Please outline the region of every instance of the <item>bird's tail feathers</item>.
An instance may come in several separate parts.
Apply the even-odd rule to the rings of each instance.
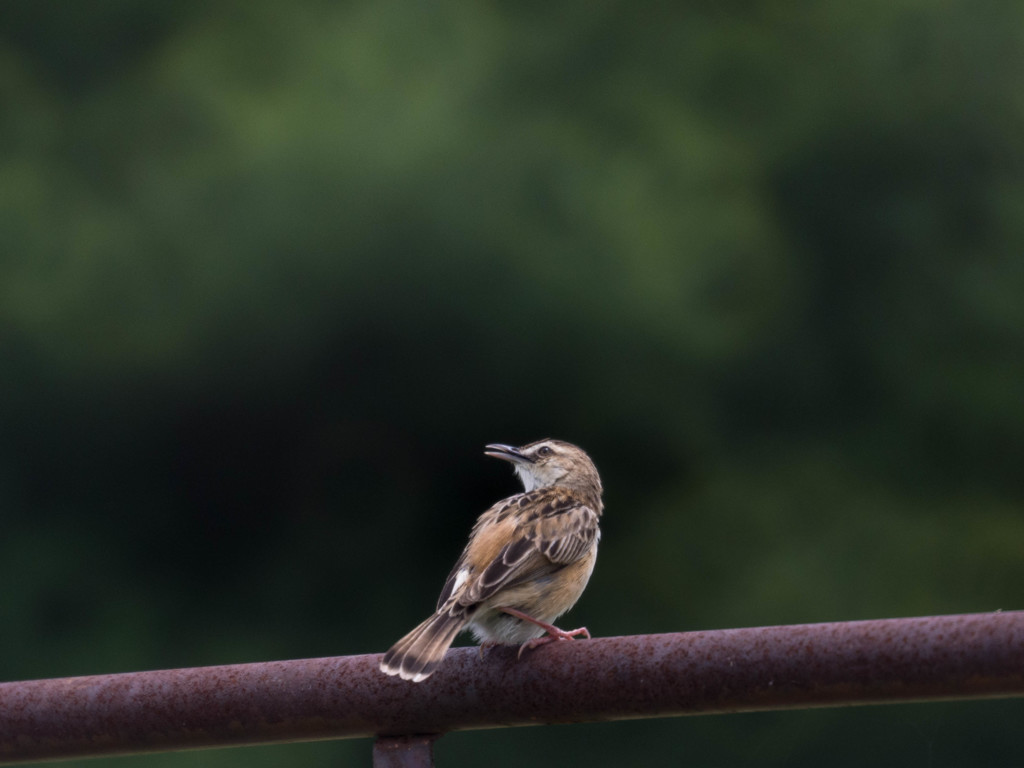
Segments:
[[[427,678],[436,670],[455,637],[467,622],[468,618],[463,610],[453,614],[447,611],[441,611],[428,618],[396,643],[384,656],[380,664],[381,671],[389,675],[397,675],[403,679],[419,682]]]

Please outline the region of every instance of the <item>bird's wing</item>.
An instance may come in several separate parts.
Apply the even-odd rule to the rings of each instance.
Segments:
[[[451,597],[457,586],[461,586],[458,577],[464,567],[465,551],[457,562],[448,576],[437,601],[437,611],[441,610]]]
[[[471,570],[467,565],[467,560],[479,532],[484,528],[488,528],[505,519],[521,505],[522,499],[529,494],[519,494],[498,502],[482,514],[475,523],[468,543],[448,576],[437,601],[437,611],[441,609],[452,597],[455,592],[461,589],[470,574]]]
[[[582,503],[578,503],[570,509],[552,516],[540,518],[536,524],[535,544],[541,553],[554,563],[565,566],[579,560],[590,550],[599,537],[598,514],[588,506]]]
[[[487,599],[502,589],[552,573],[586,555],[599,536],[598,514],[579,499],[561,489],[547,488],[513,497],[496,505],[481,517],[462,556],[449,577],[441,596],[439,607],[452,598],[465,607]]]

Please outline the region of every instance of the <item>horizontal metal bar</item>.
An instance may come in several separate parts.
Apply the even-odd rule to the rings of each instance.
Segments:
[[[18,682],[0,684],[0,763],[263,743],[392,735],[435,734],[463,729],[891,702],[1024,696],[1024,612],[997,613],[756,628],[581,640],[548,644],[527,653],[517,662],[515,648],[493,647],[480,658],[476,648],[452,649],[436,675],[417,685],[378,672],[379,654]]]

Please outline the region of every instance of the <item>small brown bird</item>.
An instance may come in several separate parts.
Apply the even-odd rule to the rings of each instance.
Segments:
[[[436,612],[395,644],[384,656],[379,668],[385,673],[418,683],[434,673],[457,634],[468,627],[484,647],[497,644],[522,644],[519,653],[547,642],[591,635],[585,627],[564,632],[551,623],[573,606],[583,592],[593,570],[600,536],[599,519],[603,510],[601,482],[596,467],[584,451],[568,442],[546,439],[518,448],[500,444],[486,445],[485,454],[512,462],[525,491],[500,501],[481,515],[472,529],[468,544],[448,577],[438,601]]]

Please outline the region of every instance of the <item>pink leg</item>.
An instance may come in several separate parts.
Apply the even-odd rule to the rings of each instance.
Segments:
[[[498,609],[521,620],[527,621],[545,630],[546,635],[524,642],[520,647],[517,658],[521,658],[524,650],[535,648],[546,643],[561,640],[569,640],[581,635],[589,640],[591,636],[586,627],[565,631],[553,625],[534,618],[525,613],[509,607],[502,607]]]

